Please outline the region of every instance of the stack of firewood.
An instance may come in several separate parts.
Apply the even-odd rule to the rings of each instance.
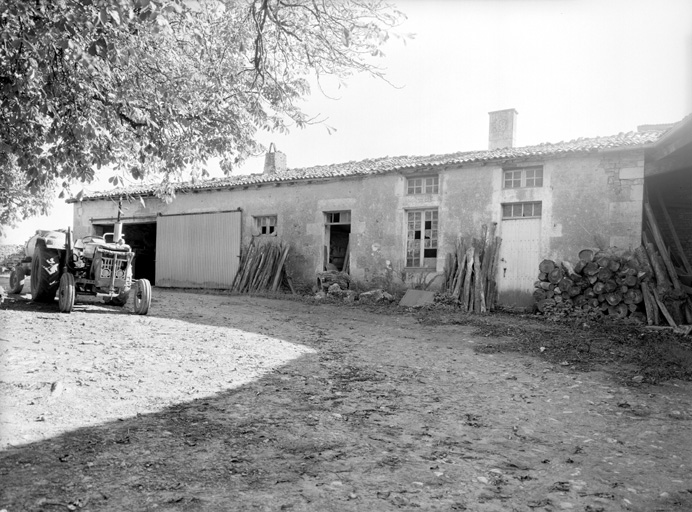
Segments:
[[[544,260],[539,266],[538,279],[535,283],[534,297],[539,311],[544,312],[556,308],[568,309],[595,310],[622,318],[631,317],[653,326],[661,325],[663,318],[669,326],[676,328],[685,323],[692,324],[692,288],[685,283],[692,270],[665,209],[665,205],[661,203],[676,250],[676,256],[682,267],[676,266],[666,245],[649,202],[644,202],[645,225],[642,234],[642,245],[633,251],[624,251],[613,248],[605,250],[584,249],[579,254],[579,261],[574,266],[567,261],[558,265],[552,260]]]
[[[254,240],[242,251],[240,265],[231,289],[241,293],[251,293],[263,291],[277,291],[282,282],[286,282],[293,293],[293,288],[290,278],[286,273],[285,264],[289,251],[289,246],[281,241],[274,241],[255,244]]]
[[[482,233],[480,238],[462,237],[456,243],[455,252],[447,254],[444,272],[443,292],[459,300],[462,310],[469,312],[483,313],[494,310],[497,298],[497,285],[495,277],[498,261],[501,238],[495,235],[497,223],[492,223],[489,229],[487,225],[482,225]]]
[[[637,257],[642,251],[625,252],[612,248],[605,251],[586,249],[579,252],[579,261],[574,265],[566,261],[558,265],[553,260],[543,260],[539,265],[538,279],[535,283],[534,297],[539,311],[543,312],[559,304],[583,310],[595,310],[622,318],[629,316],[645,320],[642,303],[645,299],[641,287],[642,278],[650,274],[644,269],[648,265]]]

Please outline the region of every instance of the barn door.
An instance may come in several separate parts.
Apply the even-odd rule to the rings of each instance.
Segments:
[[[500,259],[498,267],[498,275],[499,303],[508,306],[517,306],[522,307],[531,306],[534,301],[532,294],[535,280],[537,279],[541,250],[541,202],[535,203],[514,203],[503,205],[503,217],[501,225],[501,238]]]
[[[239,266],[241,238],[241,211],[236,211],[225,212],[166,215],[157,218],[156,263],[156,286],[167,287],[224,289],[231,287]]]

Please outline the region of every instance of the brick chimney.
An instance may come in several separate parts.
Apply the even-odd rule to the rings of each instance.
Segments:
[[[514,147],[515,142],[517,121],[518,112],[514,108],[489,112],[489,150]]]
[[[271,143],[268,151],[265,156],[265,161],[263,174],[272,174],[278,172],[286,171],[287,169],[286,155],[282,152],[276,149],[274,143]]]

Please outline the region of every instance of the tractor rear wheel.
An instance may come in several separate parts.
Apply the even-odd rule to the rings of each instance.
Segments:
[[[59,267],[60,259],[58,250],[46,248],[43,242],[38,242],[35,247],[34,253],[32,258],[31,281],[31,288],[32,300],[36,302],[52,302],[54,299],[59,286]]]
[[[12,269],[10,276],[10,291],[14,294],[18,294],[22,292],[24,286],[25,278],[25,272],[23,267],[20,263]]]
[[[134,310],[136,314],[143,315],[147,315],[151,301],[151,287],[150,282],[146,279],[141,279],[136,282],[134,300]]]
[[[68,272],[64,272],[60,279],[59,288],[59,308],[62,313],[70,313],[73,309],[75,298],[75,283],[74,276]]]

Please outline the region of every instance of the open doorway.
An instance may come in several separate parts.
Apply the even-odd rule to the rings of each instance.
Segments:
[[[123,229],[123,234],[126,242],[135,254],[133,268],[134,279],[147,279],[155,285],[156,240],[157,232],[155,221],[154,223],[134,223],[124,224]]]
[[[340,211],[338,212],[325,212],[325,235],[324,258],[324,270],[337,270],[349,273],[350,269],[350,244],[351,222],[351,211]]]

